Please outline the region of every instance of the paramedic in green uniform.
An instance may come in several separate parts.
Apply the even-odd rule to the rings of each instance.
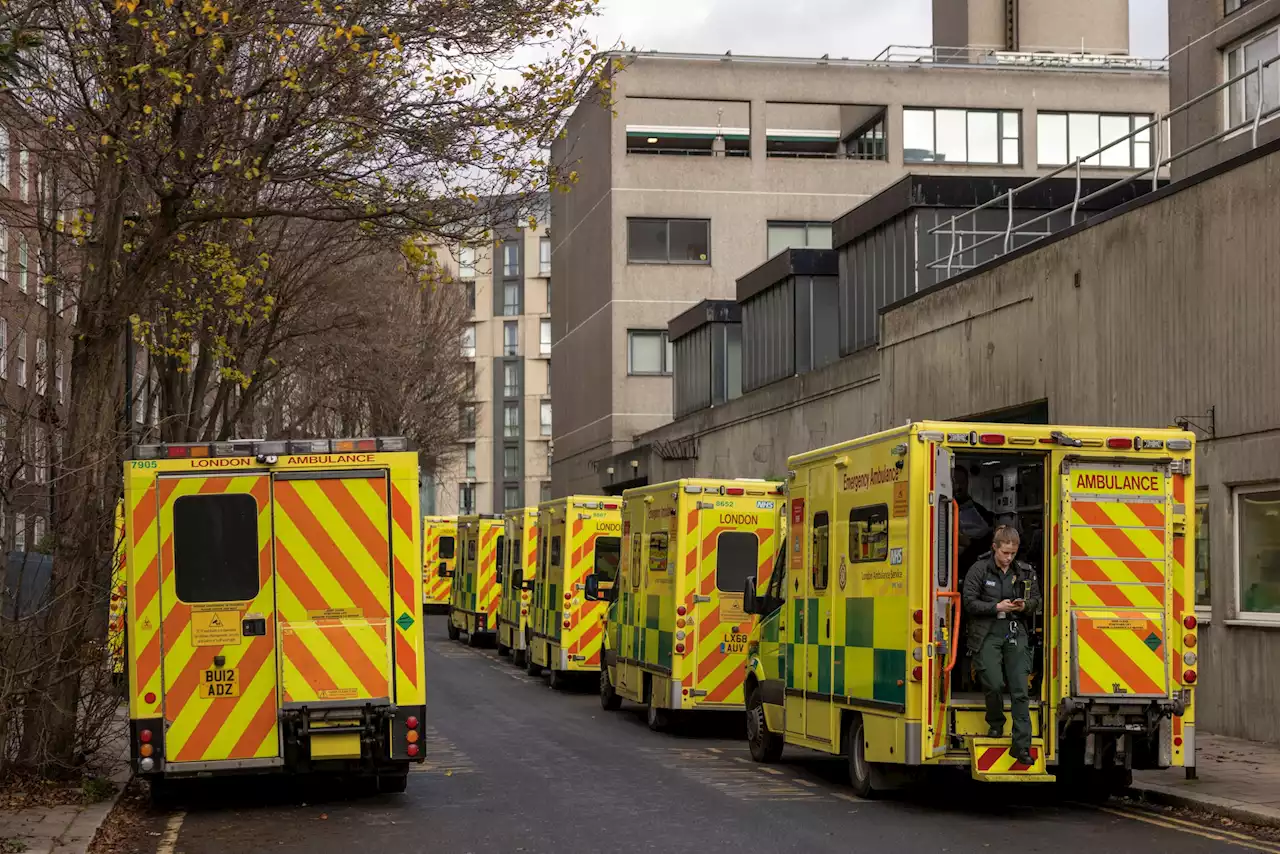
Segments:
[[[1028,680],[1031,667],[1031,638],[1029,620],[1040,606],[1040,589],[1034,572],[1029,565],[1015,560],[1020,544],[1018,531],[1003,525],[994,534],[992,551],[981,556],[968,571],[963,586],[963,604],[967,622],[967,641],[984,694],[989,737],[1002,737],[1004,728],[1003,693],[1008,687],[1013,718],[1011,755],[1020,762],[1030,765],[1031,728],[1029,711]]]

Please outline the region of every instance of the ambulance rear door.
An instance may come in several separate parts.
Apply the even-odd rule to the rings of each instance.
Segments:
[[[271,545],[273,521],[270,476],[265,473],[216,475],[160,474],[155,482],[160,541],[160,640],[163,658],[163,714],[167,724],[164,740],[165,762],[175,770],[194,771],[282,763],[277,718],[276,622],[273,605],[276,594]]]
[[[393,605],[390,548],[391,519],[387,471],[380,469],[278,471],[274,474],[275,548],[283,707],[331,703],[335,705],[387,704],[392,701],[391,609]]]

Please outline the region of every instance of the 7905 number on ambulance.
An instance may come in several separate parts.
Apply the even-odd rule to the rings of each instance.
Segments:
[[[239,773],[336,772],[373,783],[381,791],[403,792],[411,763],[422,761],[421,729],[425,711],[417,458],[402,437],[142,446],[134,448],[124,472],[130,718],[133,766],[160,798],[175,778]]]

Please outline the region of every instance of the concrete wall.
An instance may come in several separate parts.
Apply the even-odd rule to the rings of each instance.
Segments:
[[[1234,560],[1232,493],[1238,486],[1280,483],[1280,299],[1274,283],[1280,259],[1280,148],[1222,174],[1158,196],[1150,202],[891,309],[883,316],[880,351],[863,351],[820,371],[776,383],[721,407],[699,413],[639,438],[645,444],[692,437],[698,441],[698,459],[676,463],[650,462],[654,475],[776,476],[784,471],[786,456],[916,418],[958,418],[1047,399],[1051,422],[1166,427],[1185,415],[1207,430],[1209,408],[1214,408],[1213,437],[1201,433],[1196,474],[1201,499],[1210,503],[1210,607],[1202,612],[1209,625],[1202,634],[1199,722],[1207,731],[1280,743],[1280,716],[1256,712],[1280,707],[1280,624],[1247,623],[1239,619]]]
[[[1227,80],[1225,51],[1251,33],[1274,25],[1280,17],[1280,0],[1254,0],[1225,18],[1223,0],[1169,0],[1170,106],[1175,108]],[[1177,152],[1226,130],[1227,99],[1223,91],[1170,119],[1171,152]],[[1173,164],[1173,177],[1177,179],[1223,161],[1248,149],[1252,143],[1252,134],[1247,132],[1215,143]],[[1280,137],[1280,121],[1270,121],[1260,127],[1259,142],[1265,142]],[[1254,85],[1254,76],[1244,82]],[[1270,73],[1277,73],[1273,64]]]
[[[982,47],[1004,50],[1006,46],[1006,18],[1008,4],[1015,3],[1018,24],[1016,49],[1023,51],[1080,51],[1082,47],[1089,53],[1127,54],[1129,45],[1129,25],[1128,0],[1088,0],[1072,3],[1055,0],[935,0],[933,7],[934,45],[949,47]]]

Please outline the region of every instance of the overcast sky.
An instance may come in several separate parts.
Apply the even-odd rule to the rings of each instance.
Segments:
[[[662,51],[778,55],[816,57],[828,53],[834,57],[872,58],[890,44],[923,46],[931,43],[931,0],[789,0],[785,4],[774,0],[603,0],[603,13],[593,26],[602,47],[610,46],[620,38],[633,48]],[[1130,0],[1131,55],[1158,59],[1167,55],[1167,0]]]

